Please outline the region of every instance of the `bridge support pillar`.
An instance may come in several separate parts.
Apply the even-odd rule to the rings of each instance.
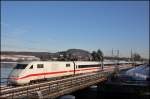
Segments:
[[[97,86],[97,97],[99,98],[101,94],[101,91],[105,82],[105,81],[98,83]]]

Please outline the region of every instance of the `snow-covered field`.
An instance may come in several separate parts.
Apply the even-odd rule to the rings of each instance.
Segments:
[[[22,60],[40,60],[40,58],[34,56],[22,55],[1,55],[1,60],[6,60],[7,59],[8,60],[9,59],[13,61],[16,61],[21,59]]]

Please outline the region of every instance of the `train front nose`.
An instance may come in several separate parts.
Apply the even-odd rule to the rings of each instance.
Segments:
[[[12,84],[16,84],[17,82],[17,77],[11,76],[10,76],[8,80],[8,83]]]
[[[8,81],[9,83],[13,83],[16,84],[19,78],[19,76],[22,70],[14,70],[10,73]]]

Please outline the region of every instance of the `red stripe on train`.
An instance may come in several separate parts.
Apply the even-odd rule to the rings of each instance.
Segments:
[[[35,76],[47,75],[58,74],[69,72],[74,72],[74,71],[74,70],[71,70],[67,71],[62,71],[54,72],[40,73],[36,74],[32,74],[19,78],[13,78],[16,80],[22,79],[30,77]],[[81,69],[76,70],[75,69],[75,73],[76,72],[83,71],[88,70],[100,69],[96,67],[97,68],[91,68]]]

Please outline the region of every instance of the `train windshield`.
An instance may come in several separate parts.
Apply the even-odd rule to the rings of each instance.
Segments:
[[[15,68],[13,69],[25,69],[26,68],[28,64],[17,64]]]

